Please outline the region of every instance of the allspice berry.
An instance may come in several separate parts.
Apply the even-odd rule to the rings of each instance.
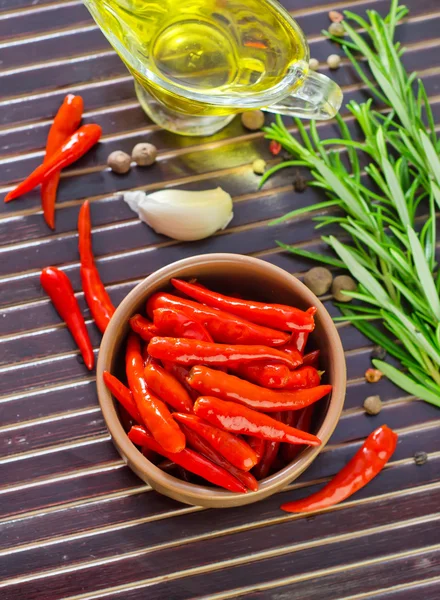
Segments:
[[[366,398],[363,404],[366,413],[370,415],[375,415],[379,414],[382,408],[382,403],[381,399],[379,395],[374,395]]]
[[[149,166],[153,164],[156,160],[157,156],[157,148],[153,145],[149,143],[139,143],[135,145],[132,151],[132,158],[138,166]]]
[[[357,289],[357,285],[355,281],[349,276],[345,275],[341,275],[334,278],[332,286],[332,294],[335,301],[342,302],[349,302],[353,299],[349,296],[343,293],[343,290],[351,291],[355,291]]]
[[[252,110],[254,111],[249,111],[242,113],[241,118],[242,125],[247,129],[253,131],[258,130],[262,128],[265,122],[265,117],[263,111],[259,110]]]
[[[332,273],[326,268],[322,267],[314,267],[307,272],[304,277],[304,282],[307,287],[317,296],[321,296],[327,293],[332,285],[333,277]]]
[[[122,151],[114,151],[108,156],[107,160],[107,164],[114,173],[121,174],[125,174],[129,172],[131,168],[131,157],[126,153]]]

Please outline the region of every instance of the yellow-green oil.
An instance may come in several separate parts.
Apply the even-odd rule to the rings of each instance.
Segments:
[[[305,58],[306,51],[302,39],[291,23],[270,3],[263,0],[86,0],[93,14],[140,85],[156,98],[172,109],[195,115],[225,115],[240,111],[240,98],[266,92],[281,82],[292,65]],[[226,105],[216,105],[211,102],[220,97],[226,101]],[[158,76],[163,82],[153,81],[147,70]],[[191,94],[204,95],[205,98],[191,98]]]

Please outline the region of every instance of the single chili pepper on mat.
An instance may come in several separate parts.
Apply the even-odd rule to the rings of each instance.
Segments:
[[[278,455],[280,446],[280,442],[270,441],[266,440],[265,443],[264,451],[261,459],[257,465],[253,469],[253,474],[257,480],[261,480],[267,477]]]
[[[204,306],[196,302],[164,293],[157,293],[150,297],[147,303],[147,312],[151,319],[156,309],[163,308],[173,308],[181,311],[202,323],[216,342],[223,343],[261,344],[269,346],[275,346],[287,343],[290,337],[287,333],[278,331],[272,328],[264,327],[223,311]]]
[[[30,191],[55,173],[68,166],[79,159],[97,143],[101,136],[102,131],[100,125],[91,124],[83,126],[70,136],[54,154],[38,167],[21,183],[15,188],[9,192],[5,198],[6,203]]]
[[[264,388],[229,374],[223,373],[205,366],[198,365],[192,368],[188,377],[188,383],[202,395],[208,395],[218,397],[222,399],[237,402],[253,409],[268,412],[276,412],[282,410],[298,410],[316,402],[328,394],[333,389],[331,385],[318,386],[312,389],[294,391],[274,390]]]
[[[151,432],[155,440],[168,452],[179,452],[185,448],[185,437],[177,424],[172,417],[170,412],[164,403],[150,392],[145,381],[143,373],[144,369],[144,362],[141,354],[140,341],[136,334],[130,333],[127,340],[126,357],[126,367],[127,379],[143,423]]]
[[[212,397],[200,396],[193,407],[196,415],[216,426],[237,434],[251,435],[269,440],[294,444],[306,444],[314,446],[320,445],[321,441],[315,436],[288,426],[269,416],[233,402],[228,402]]]
[[[173,418],[193,430],[228,460],[231,464],[244,471],[249,471],[257,462],[257,458],[253,450],[246,442],[230,433],[221,429],[215,427],[193,414],[174,413]]]
[[[265,440],[261,438],[251,437],[253,436],[247,436],[246,440],[250,446],[254,451],[257,457],[257,464],[261,459],[263,455],[265,448]]]
[[[79,213],[78,226],[79,237],[80,273],[85,298],[96,324],[103,334],[114,313],[115,309],[101,280],[95,264],[92,247],[91,229],[90,208],[89,202],[87,199],[82,205]]]
[[[170,405],[175,410],[186,413],[191,413],[193,408],[193,403],[189,394],[183,385],[169,372],[157,364],[149,363],[144,370],[144,376],[149,389],[153,392],[166,403]]]
[[[129,414],[137,423],[141,423],[142,419],[140,415],[131,391],[117,378],[107,371],[103,371],[103,379],[106,386],[112,395],[116,398]]]
[[[223,468],[215,464],[200,454],[188,448],[176,453],[165,450],[149,433],[145,428],[138,426],[133,426],[128,435],[129,439],[135,444],[143,447],[147,447],[152,450],[174,462],[185,469],[201,477],[214,484],[234,492],[246,493],[247,490],[245,486]]]
[[[172,308],[160,308],[153,311],[153,318],[155,327],[158,332],[157,336],[166,336],[179,337],[189,339],[196,339],[201,341],[212,342],[213,338],[202,323],[180,310]]]
[[[67,275],[62,271],[54,267],[47,267],[41,272],[40,281],[43,288],[49,296],[57,311],[66,324],[81,352],[85,364],[89,370],[93,369],[94,363],[94,356],[93,349],[83,316],[81,312],[70,281]]]
[[[211,291],[196,284],[192,284],[183,280],[172,278],[171,283],[175,288],[192,298],[209,306],[223,310],[231,313],[255,323],[284,331],[313,331],[315,325],[312,311],[308,312],[286,305],[249,301],[238,298],[231,297]]]
[[[136,314],[130,318],[129,322],[132,330],[139,335],[142,339],[146,341],[150,341],[155,336],[160,335],[155,325],[140,314]]]
[[[380,472],[394,453],[398,438],[397,434],[387,426],[383,425],[371,433],[354,456],[332,480],[319,491],[303,499],[283,504],[280,509],[290,512],[306,512],[328,508],[346,499],[362,488]]]
[[[303,360],[303,366],[311,366],[317,368],[318,368],[319,364],[319,362],[320,350],[315,350],[317,351],[314,351],[304,355]]]
[[[54,154],[62,145],[77,129],[81,121],[83,110],[83,100],[81,96],[76,96],[72,94],[68,94],[65,98],[54,119],[48,135],[46,146],[45,162],[54,155]],[[48,226],[53,230],[55,226],[55,208],[56,196],[60,175],[60,170],[42,182],[41,194],[42,206],[44,218]]]
[[[303,366],[295,370],[289,372],[288,380],[284,387],[285,390],[294,390],[314,388],[320,385],[321,379],[320,372],[312,366]]]
[[[291,368],[297,367],[297,362],[290,356],[274,348],[260,345],[233,345],[212,343],[179,338],[155,337],[149,342],[148,351],[151,356],[158,359],[190,366],[200,364],[209,364],[215,366],[236,366],[243,363],[252,363],[264,361],[271,362],[279,362],[285,364]]]
[[[234,371],[239,376],[263,387],[276,389],[279,388],[284,388],[288,383],[290,376],[290,371],[287,366],[279,364],[249,364],[247,365],[239,365]]]
[[[199,435],[194,431],[181,423],[181,427],[185,435],[188,444],[191,448],[200,453],[213,462],[223,468],[249,489],[252,491],[258,491],[258,483],[254,476],[249,472],[243,471],[234,466],[223,456]]]

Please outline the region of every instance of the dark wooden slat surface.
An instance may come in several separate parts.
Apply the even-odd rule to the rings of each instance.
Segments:
[[[79,282],[76,225],[79,208],[85,196],[92,200],[93,238],[100,272],[116,305],[144,276],[172,261],[205,252],[227,251],[254,255],[301,277],[310,263],[278,251],[276,239],[328,254],[309,216],[272,228],[267,222],[293,208],[313,204],[322,196],[313,188],[300,195],[292,191],[292,170],[281,171],[261,190],[249,164],[258,156],[273,160],[261,133],[244,131],[238,118],[212,139],[180,138],[161,130],[149,121],[137,103],[130,77],[79,0],[0,0],[0,599],[5,600],[111,600],[167,599],[326,600],[437,600],[440,596],[440,458],[438,409],[409,396],[385,379],[372,386],[362,378],[371,358],[372,343],[347,323],[338,326],[346,354],[349,381],[344,412],[329,445],[302,477],[279,494],[255,506],[216,512],[185,506],[155,493],[125,466],[110,441],[97,403],[94,375],[86,372],[68,331],[41,290],[38,279],[41,268],[53,261],[70,275],[96,350],[101,338],[85,305]],[[12,185],[40,162],[51,118],[67,92],[81,93],[86,104],[85,122],[99,122],[105,131],[101,144],[62,176],[55,234],[48,231],[41,217],[38,191],[5,206],[1,201]],[[119,195],[126,189],[159,189],[164,186],[198,190],[220,185],[233,195],[235,218],[227,230],[206,241],[182,245],[157,235],[136,220]],[[364,437],[383,421],[400,431],[399,444],[391,463],[377,479],[345,504],[312,517],[289,516],[278,509],[281,502],[307,495],[333,476],[355,452]],[[436,122],[440,125],[440,7],[437,0],[409,0],[410,15],[398,29],[399,38],[408,48],[404,61],[408,69],[419,71],[431,99]],[[387,12],[389,0],[307,0],[284,0],[283,4],[296,17],[309,38],[312,55],[323,62],[335,49],[319,32],[328,25],[328,9]],[[151,141],[159,148],[159,161],[151,169],[134,169],[125,177],[115,176],[104,165],[110,150],[130,150],[137,141]],[[369,97],[346,60],[341,68],[330,75],[344,88],[346,100]],[[385,405],[379,417],[368,417],[361,408],[364,397],[379,392]],[[419,449],[428,452],[429,462],[418,468],[412,458]],[[335,133],[333,123],[320,123],[323,136]],[[339,313],[329,298],[323,299],[331,315]],[[343,109],[349,128],[353,122]]]

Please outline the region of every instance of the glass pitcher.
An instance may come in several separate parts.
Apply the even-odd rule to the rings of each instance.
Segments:
[[[285,9],[275,0],[84,0],[93,17],[135,78],[136,92],[143,109],[154,122],[168,130],[185,135],[209,135],[219,130],[232,120],[237,113],[258,108],[276,113],[320,120],[332,118],[339,110],[342,100],[342,93],[338,85],[325,76],[309,70],[309,48],[303,32]]]

